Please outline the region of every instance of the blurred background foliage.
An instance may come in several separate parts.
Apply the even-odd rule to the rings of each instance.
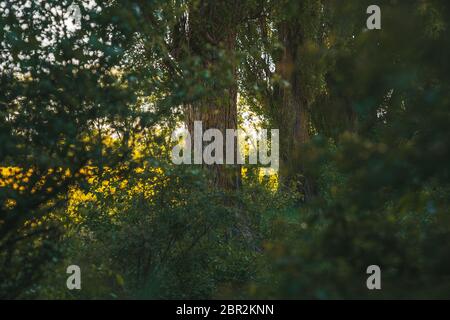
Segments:
[[[450,43],[449,30],[450,4],[445,0],[380,1],[382,30],[366,30],[368,1],[270,0],[77,1],[0,0],[0,298],[79,299],[133,299],[270,298],[303,299],[384,298],[449,298],[450,286],[449,146],[450,142]],[[280,174],[265,175],[254,165],[228,168],[240,177],[235,185],[217,183],[212,171],[197,165],[174,166],[170,160],[171,132],[190,119],[188,115],[193,109],[205,119],[217,118],[241,128],[280,128]],[[82,269],[82,291],[66,289],[66,268],[73,263]],[[382,290],[368,291],[366,268],[374,263],[382,268]],[[80,25],[68,14],[74,3],[80,8]]]

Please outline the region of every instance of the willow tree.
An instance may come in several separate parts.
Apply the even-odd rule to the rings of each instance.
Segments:
[[[322,94],[324,90],[324,66],[322,55],[324,50],[325,30],[326,26],[323,19],[324,7],[321,1],[315,0],[296,1],[287,0],[283,1],[266,1],[264,13],[255,24],[248,24],[246,32],[242,37],[242,41],[246,55],[242,70],[245,80],[242,84],[247,99],[257,111],[268,119],[269,125],[280,130],[280,185],[293,187],[300,191],[307,198],[313,194],[313,184],[305,171],[303,164],[301,147],[310,140],[312,130],[310,109],[318,95]]]
[[[241,18],[238,9],[242,4],[238,1],[217,2],[213,1],[196,1],[189,4],[188,13],[189,17],[187,38],[188,44],[188,55],[198,59],[203,70],[203,78],[199,84],[205,92],[201,98],[186,105],[186,123],[192,135],[194,121],[202,121],[203,130],[214,128],[219,129],[226,137],[226,129],[237,129],[237,89],[236,66],[236,41],[237,27]],[[240,174],[238,166],[226,167],[217,163],[213,169],[213,179],[215,184],[226,189],[236,189],[240,183]]]
[[[240,28],[244,22],[260,12],[259,1],[219,1],[193,0],[174,4],[183,10],[178,14],[176,23],[168,27],[170,31],[168,35],[169,42],[167,45],[171,60],[175,63],[182,76],[186,93],[183,105],[185,122],[192,137],[195,121],[201,121],[203,131],[210,129],[218,129],[225,138],[227,129],[237,129],[238,123],[237,103],[238,85],[237,69],[238,65],[238,57],[237,36]],[[226,190],[238,189],[240,182],[240,165],[215,164],[208,167],[211,175],[212,184]],[[237,160],[237,138],[234,136],[234,159]],[[226,142],[224,141],[224,156]]]
[[[274,102],[280,111],[277,118],[280,128],[281,143],[280,176],[282,183],[289,185],[293,183],[304,193],[305,199],[313,195],[313,184],[304,169],[301,159],[302,155],[301,147],[310,140],[311,123],[310,116],[310,108],[317,94],[322,87],[323,73],[321,69],[319,53],[322,38],[321,27],[323,6],[320,0],[313,0],[309,1],[288,1],[277,9],[278,13],[275,17],[275,26],[277,30],[278,40],[282,49],[275,53],[274,58],[276,69],[276,74],[288,83],[277,83],[274,88]]]

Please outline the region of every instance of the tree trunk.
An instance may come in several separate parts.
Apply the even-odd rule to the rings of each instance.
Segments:
[[[202,121],[203,132],[209,129],[219,129],[224,138],[224,147],[223,154],[225,163],[226,129],[237,129],[237,68],[235,60],[236,32],[232,16],[225,19],[220,16],[224,14],[230,15],[234,11],[224,11],[223,5],[218,5],[208,1],[203,1],[190,8],[189,17],[189,54],[199,57],[202,62],[202,67],[210,73],[210,77],[200,84],[207,94],[198,100],[185,106],[186,123],[191,136],[193,136],[194,121]],[[213,164],[204,166],[210,171],[212,184],[226,190],[233,190],[239,188],[241,179],[240,172],[240,165]],[[237,139],[234,137],[234,154],[235,158],[238,150]]]
[[[302,146],[310,141],[310,117],[308,101],[305,92],[305,82],[302,78],[302,71],[299,66],[299,49],[304,43],[301,29],[285,21],[278,26],[280,42],[284,45],[283,51],[276,62],[276,69],[281,79],[287,81],[288,85],[277,85],[274,89],[274,94],[276,102],[280,111],[277,119],[280,130],[280,169],[279,174],[281,186],[295,189],[303,195],[305,201],[309,200],[314,194],[313,180],[307,176],[303,163],[302,156]]]

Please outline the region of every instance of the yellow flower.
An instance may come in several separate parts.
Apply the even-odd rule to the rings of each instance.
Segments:
[[[12,199],[6,199],[5,203],[4,204],[7,209],[13,209],[17,204],[16,200]]]

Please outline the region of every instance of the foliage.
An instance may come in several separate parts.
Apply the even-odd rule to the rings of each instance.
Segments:
[[[203,0],[75,2],[80,8],[80,27],[67,16],[71,1],[0,1],[0,298],[95,299],[309,298],[318,299],[367,298],[448,298],[450,283],[449,153],[450,147],[449,5],[445,0],[379,1],[382,12],[382,30],[365,29],[367,1],[232,0],[212,3]],[[189,120],[189,110],[197,112],[208,124],[280,128],[282,161],[280,175],[264,176],[256,165],[235,166],[240,182],[228,189],[216,183],[212,171],[198,165],[176,166],[170,161],[171,133]],[[66,289],[66,268],[73,263],[82,269],[82,291]],[[382,267],[382,290],[368,290],[366,268],[374,264]],[[315,191],[306,197],[306,177]]]

